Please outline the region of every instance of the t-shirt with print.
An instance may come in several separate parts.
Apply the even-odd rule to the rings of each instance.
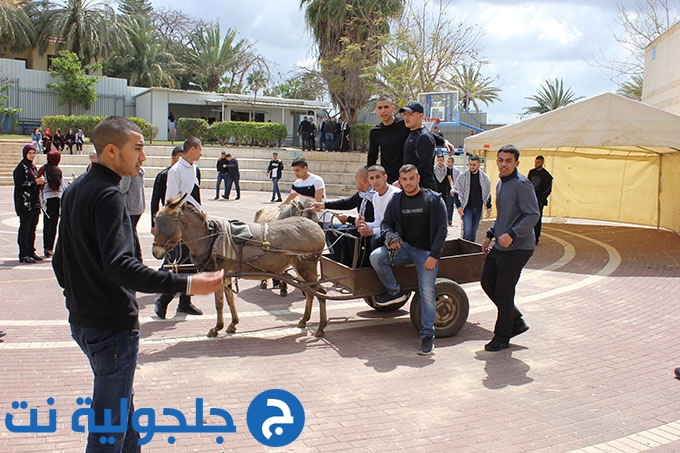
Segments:
[[[429,235],[430,225],[430,205],[425,197],[424,193],[421,189],[415,196],[409,196],[402,192],[401,209],[401,215],[406,235],[403,239],[411,245],[419,249],[429,251],[431,247]]]

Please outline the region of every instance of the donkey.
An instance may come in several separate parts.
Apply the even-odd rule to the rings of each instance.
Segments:
[[[308,218],[314,222],[318,222],[318,217],[317,213],[313,211],[311,207],[314,202],[311,198],[297,197],[288,204],[280,205],[273,205],[265,206],[257,210],[254,217],[254,222],[259,223],[266,223],[291,217],[300,216]],[[273,288],[279,288],[280,292],[280,296],[285,297],[287,294],[287,283],[273,278]],[[260,289],[267,289],[267,279],[260,281]]]
[[[189,203],[183,203],[187,195],[179,194],[160,209],[155,218],[157,226],[153,244],[153,256],[161,260],[181,239],[191,251],[192,262],[200,269],[211,270],[224,269],[225,273],[233,273],[258,271],[282,274],[292,266],[300,280],[310,284],[311,289],[319,293],[326,294],[319,282],[317,271],[318,262],[324,247],[324,232],[318,224],[308,219],[297,216],[267,224],[235,222],[242,229],[250,233],[237,237],[221,219],[209,218]],[[217,314],[217,324],[207,333],[208,337],[215,337],[224,326],[223,313],[225,295],[231,312],[232,319],[226,333],[234,333],[239,322],[230,278],[225,277],[223,288],[215,293],[215,303]],[[319,326],[314,335],[321,337],[327,324],[326,299],[318,296],[320,315]],[[297,326],[304,329],[311,316],[313,294],[305,291],[306,301],[304,313]]]

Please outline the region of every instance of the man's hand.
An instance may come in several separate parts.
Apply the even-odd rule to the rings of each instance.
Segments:
[[[483,242],[482,245],[482,250],[485,256],[489,254],[490,250],[491,239],[487,237],[486,237]]]
[[[464,216],[464,209],[462,207],[458,207],[457,210],[457,211],[461,218],[465,217]]]
[[[489,218],[491,214],[491,209],[488,209],[488,207],[485,211],[485,218]]]
[[[513,242],[513,238],[507,233],[505,233],[498,238],[498,243],[505,248],[508,248],[512,243]]]
[[[311,209],[315,212],[319,212],[324,209],[325,205],[325,203],[321,202],[314,202],[311,207]]]
[[[423,265],[424,269],[427,270],[432,270],[436,267],[437,263],[437,259],[431,256],[429,256],[425,261]]]
[[[191,295],[200,294],[211,294],[222,288],[224,275],[224,270],[221,270],[213,272],[203,272],[191,276]]]
[[[454,154],[456,149],[454,145],[449,141],[446,138],[445,141],[445,146],[448,150],[450,154]]]
[[[339,214],[335,217],[343,224],[347,223],[348,215],[344,214]]]
[[[156,233],[156,228],[154,225],[151,229],[151,233],[154,237]]]
[[[36,184],[39,185],[44,185],[45,183],[45,178],[44,176],[40,176],[40,177],[35,179]]]

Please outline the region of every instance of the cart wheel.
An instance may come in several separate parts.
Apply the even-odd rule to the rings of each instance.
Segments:
[[[469,311],[469,300],[464,290],[458,284],[451,280],[444,278],[437,278],[435,284],[436,306],[435,337],[441,338],[453,336],[463,327],[467,319]],[[422,328],[421,315],[421,302],[420,295],[416,292],[411,302],[410,309],[410,315],[411,321],[417,332]]]
[[[375,300],[375,296],[365,297],[363,298],[366,303],[372,308],[377,311],[386,312],[393,312],[403,307],[407,302],[411,296],[411,292],[409,290],[406,294],[406,298],[403,302],[387,306],[381,307],[383,306],[376,306],[374,302]]]

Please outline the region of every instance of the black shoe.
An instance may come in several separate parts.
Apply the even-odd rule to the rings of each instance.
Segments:
[[[32,264],[38,262],[30,256],[26,256],[28,257],[19,258],[21,259],[19,260],[21,263]]]
[[[225,196],[227,195],[222,195],[222,198],[228,200],[229,200],[229,197]]]
[[[0,331],[0,338],[4,337],[6,334],[4,331]]]
[[[218,200],[219,198],[219,196],[217,196],[212,199],[214,200]]]
[[[273,198],[269,201],[271,202],[275,202],[275,199]]]
[[[675,368],[674,373],[675,373],[675,377],[676,379],[680,379],[680,366],[679,368]]]
[[[275,201],[277,202],[282,202],[282,199],[280,198]]]
[[[526,324],[522,318],[517,318],[515,321],[512,332],[511,337],[511,338],[521,334],[524,333],[529,330],[529,326]]]
[[[434,339],[433,335],[428,337],[424,337],[421,341],[421,345],[417,352],[418,355],[429,355],[433,353],[434,351]]]
[[[505,341],[500,339],[496,337],[494,337],[491,342],[485,345],[485,350],[488,351],[495,352],[500,351],[504,349],[509,348],[509,341]]]
[[[177,312],[179,313],[183,313],[191,315],[202,315],[203,313],[202,311],[192,304],[188,303],[189,304],[184,304],[178,307]]]
[[[44,253],[44,257],[46,258],[50,258],[52,257],[54,253],[50,251],[45,250]]]
[[[396,295],[392,295],[388,293],[382,295],[375,298],[374,304],[377,306],[382,307],[400,303],[406,300],[406,296],[403,291],[399,291]]]
[[[167,308],[168,306],[168,302],[164,302],[159,296],[155,301],[155,305],[154,310],[155,314],[161,319],[166,319]]]
[[[240,200],[240,195],[239,195],[234,199],[236,200]]]
[[[537,246],[539,243],[539,238],[536,238],[535,243]]]
[[[33,260],[38,261],[43,261],[43,258],[38,256],[34,253],[30,256]]]

